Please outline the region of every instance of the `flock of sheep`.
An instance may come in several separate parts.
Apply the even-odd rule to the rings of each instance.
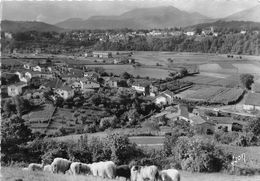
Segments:
[[[131,168],[127,165],[116,166],[116,165],[113,161],[96,162],[91,164],[87,164],[79,162],[73,162],[69,160],[62,158],[55,158],[50,165],[45,165],[44,161],[40,164],[32,163],[27,167],[22,170],[35,171],[42,171],[54,173],[59,173],[75,175],[91,175],[111,179],[123,177],[127,180],[136,181],[143,181],[147,180],[152,181],[180,181],[180,173],[175,169],[159,170],[156,165],[146,166],[138,166],[136,165],[131,167]]]

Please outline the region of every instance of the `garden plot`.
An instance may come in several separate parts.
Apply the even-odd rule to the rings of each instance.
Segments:
[[[242,95],[243,97],[244,90],[240,88],[227,88],[223,87],[213,86],[208,87],[204,86],[198,87],[200,86],[195,86],[188,90],[187,90],[175,95],[175,97],[182,99],[193,101],[198,101],[211,103],[224,104],[229,104],[237,102],[241,97]]]
[[[210,101],[214,103],[221,103],[228,104],[233,103],[240,99],[244,92],[244,90],[240,88],[233,88],[231,89],[227,89],[219,94],[214,96]]]
[[[187,96],[186,98],[188,99],[201,101],[210,102],[211,98],[212,98],[216,95],[221,93],[221,92],[225,91],[225,88],[219,87],[210,87],[206,88],[200,89],[195,92],[194,93]]]
[[[195,84],[202,85],[216,86],[227,87],[235,87],[239,85],[239,75],[234,75],[224,78],[220,78],[208,76],[195,75],[197,76],[188,76],[182,79],[182,81],[191,82]]]

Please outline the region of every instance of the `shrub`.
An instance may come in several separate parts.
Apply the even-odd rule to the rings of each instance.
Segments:
[[[224,164],[226,155],[219,149],[216,148],[212,142],[206,141],[196,138],[180,137],[176,143],[176,145],[173,149],[174,160],[182,166],[180,167],[184,170],[199,172],[209,172],[220,171]]]
[[[219,142],[223,144],[229,144],[233,142],[238,138],[239,134],[238,132],[226,132],[222,130],[221,131],[215,132],[214,135],[214,139],[218,142]]]

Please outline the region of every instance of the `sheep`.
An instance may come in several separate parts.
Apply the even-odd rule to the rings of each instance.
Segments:
[[[66,171],[70,169],[70,166],[72,162],[66,159],[62,158],[55,158],[53,162],[51,164],[52,171],[53,173],[57,173],[61,172],[61,173],[65,174]]]

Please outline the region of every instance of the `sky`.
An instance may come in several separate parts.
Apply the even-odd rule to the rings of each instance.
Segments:
[[[91,16],[98,15],[118,15],[136,8],[145,8],[163,6],[173,6],[181,10],[192,12],[198,12],[209,17],[214,18],[222,18],[245,9],[260,5],[260,0],[93,0],[89,1],[85,0],[80,1],[76,0],[64,1],[12,1],[3,0],[1,6],[2,4],[2,19],[14,20],[31,21],[42,21],[47,23],[54,24],[65,20],[71,18],[77,18],[86,19]]]

